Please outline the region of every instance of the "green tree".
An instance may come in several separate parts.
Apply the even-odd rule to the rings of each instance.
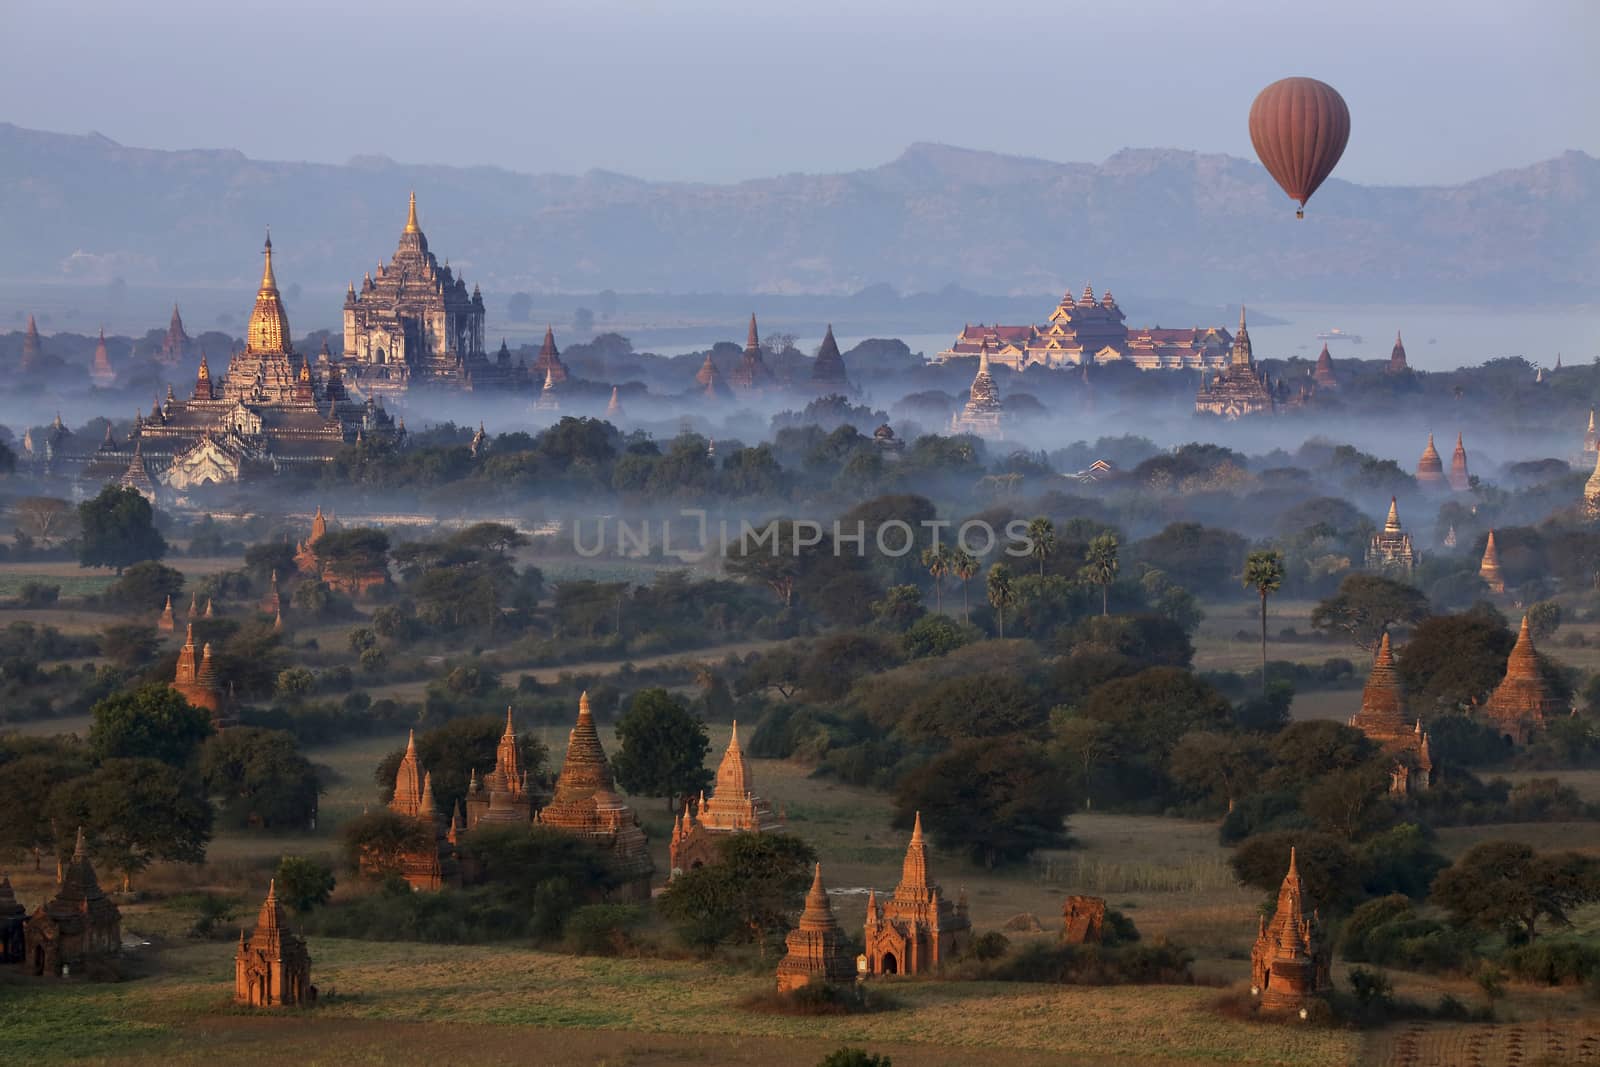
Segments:
[[[1330,834],[1298,830],[1262,833],[1248,838],[1235,851],[1229,862],[1239,883],[1275,898],[1286,875],[1293,849],[1307,907],[1317,908],[1325,915],[1343,914],[1360,902],[1364,892],[1360,858],[1349,844]]]
[[[141,624],[119,624],[107,627],[103,632],[100,641],[100,653],[123,669],[132,670],[145,667],[155,658],[161,643],[154,627]]]
[[[1045,569],[1049,556],[1053,554],[1057,546],[1057,537],[1053,522],[1045,516],[1031,519],[1026,526],[1026,539],[1030,555],[1038,561],[1039,577],[1044,578]]]
[[[896,585],[887,589],[883,599],[872,604],[873,616],[883,625],[896,632],[903,632],[925,615],[921,592],[915,585]]]
[[[194,775],[154,759],[115,759],[106,759],[93,773],[65,782],[51,794],[50,807],[59,835],[68,834],[68,828],[82,826],[88,835],[95,861],[121,874],[124,892],[130,889],[133,876],[156,860],[201,863],[211,836],[213,813]]]
[[[1169,774],[1180,785],[1210,800],[1225,804],[1228,811],[1232,811],[1243,792],[1255,785],[1255,777],[1265,760],[1260,746],[1247,736],[1217,731],[1192,731],[1182,736],[1172,750],[1169,763]]]
[[[1428,598],[1413,586],[1377,574],[1350,574],[1343,579],[1336,594],[1320,602],[1313,610],[1310,621],[1314,630],[1330,633],[1342,633],[1365,651],[1374,654],[1383,634],[1395,625],[1414,626],[1430,614]]]
[[[921,555],[922,564],[933,580],[933,587],[936,597],[936,613],[942,613],[942,590],[944,578],[951,572],[952,554],[949,546],[941,544],[937,547],[929,547],[924,549]]]
[[[201,774],[209,794],[221,798],[222,811],[233,825],[256,825],[270,829],[307,829],[316,817],[320,787],[314,767],[300,751],[293,735],[289,732],[237,726],[209,738],[202,751]]]
[[[665,798],[669,813],[679,810],[679,798],[696,794],[711,784],[714,775],[703,765],[710,748],[705,724],[692,714],[684,704],[663,688],[649,688],[636,693],[615,728],[620,744],[611,762],[618,784],[633,794]]]
[[[1516,639],[1498,613],[1473,610],[1464,613],[1426,618],[1415,627],[1396,664],[1412,710],[1431,718],[1436,714],[1481,704],[1504,676],[1509,655]]]
[[[1120,546],[1115,534],[1106,533],[1098,536],[1089,542],[1085,555],[1086,563],[1081,572],[1088,581],[1100,587],[1102,595],[1102,617],[1109,614],[1108,600],[1110,587],[1116,581],[1119,569],[1118,551]]]
[[[1017,592],[1010,567],[1002,562],[997,562],[990,567],[986,583],[987,594],[990,603],[996,611],[999,637],[1004,639],[1004,626],[1005,610],[1016,603]]]
[[[105,602],[126,610],[141,612],[160,611],[169,596],[175,605],[179,603],[185,580],[182,572],[153,560],[144,560],[128,566],[106,590],[104,596]]]
[[[1011,736],[979,740],[957,746],[908,775],[896,793],[897,823],[908,825],[919,811],[929,832],[939,847],[959,851],[990,868],[1022,859],[1037,849],[1059,847],[1066,843],[1065,819],[1069,802],[1054,765],[1041,746]]]
[[[91,710],[90,747],[98,759],[154,759],[178,768],[193,763],[201,745],[215,732],[209,713],[193,706],[169,686],[157,683],[135,690],[115,693],[96,703]]]
[[[724,940],[755,941],[764,959],[767,941],[787,928],[789,916],[800,908],[812,878],[816,854],[806,842],[792,834],[729,834],[717,843],[720,860],[682,873],[671,881],[659,899],[660,912],[675,923],[685,940],[708,950]]]
[[[0,736],[0,812],[7,813],[0,820],[0,854],[32,854],[35,871],[41,870],[43,854],[57,846],[58,837],[49,804],[51,791],[64,783],[86,774],[91,770],[90,753],[76,738],[25,738]]]
[[[1536,640],[1542,641],[1555,633],[1563,621],[1563,613],[1559,603],[1549,600],[1543,600],[1530,605],[1526,612],[1532,637]]]
[[[275,887],[278,898],[298,914],[303,915],[327,903],[337,883],[332,869],[318,860],[296,856],[283,856],[275,872]]]
[[[1269,595],[1281,588],[1286,573],[1282,554],[1271,550],[1258,550],[1250,553],[1246,559],[1242,576],[1243,585],[1256,591],[1260,599],[1261,633],[1261,685],[1264,693],[1267,685],[1267,605]]]
[[[1600,861],[1578,852],[1538,853],[1528,844],[1510,841],[1489,841],[1474,847],[1434,879],[1431,901],[1449,912],[1454,923],[1491,930],[1509,929],[1532,941],[1537,935],[1539,922],[1543,919],[1560,928],[1571,925],[1568,913],[1574,908],[1600,900]]]
[[[342,832],[343,842],[350,865],[366,876],[380,879],[402,873],[404,855],[419,853],[436,846],[435,830],[417,819],[404,817],[386,808],[359,816],[345,824]]]
[[[166,541],[154,526],[154,512],[150,503],[134,489],[108,486],[94,498],[79,505],[79,517],[82,530],[79,551],[80,564],[85,567],[111,567],[120,575],[125,569],[138,562],[163,558],[167,549]]]
[[[970,622],[968,591],[970,580],[978,574],[981,568],[981,564],[975,555],[962,548],[958,547],[951,553],[950,572],[961,584],[963,607],[963,624]]]

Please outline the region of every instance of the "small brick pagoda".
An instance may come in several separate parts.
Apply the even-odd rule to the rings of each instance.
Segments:
[[[1458,431],[1458,438],[1453,452],[1450,471],[1448,477],[1449,487],[1455,492],[1468,492],[1471,487],[1471,481],[1468,469],[1467,457],[1464,445],[1462,432]]]
[[[719,402],[732,398],[732,392],[709,351],[695,378],[696,385],[692,392],[704,399]]]
[[[1252,992],[1259,997],[1261,1011],[1277,1014],[1299,1012],[1314,999],[1324,996],[1331,988],[1331,951],[1326,942],[1316,913],[1307,916],[1295,854],[1292,847],[1289,867],[1280,890],[1275,911],[1270,923],[1262,916],[1251,956]]]
[[[1339,386],[1334,370],[1330,352],[1327,343],[1325,342],[1318,357],[1313,374],[1313,379],[1318,389],[1329,390],[1337,390]]]
[[[1480,564],[1479,575],[1491,593],[1498,595],[1505,593],[1506,587],[1499,563],[1494,530],[1490,529]]]
[[[753,792],[749,765],[740,745],[735,720],[729,743],[718,769],[714,793],[708,802],[703,797],[696,811],[686,804],[684,812],[675,821],[669,850],[673,875],[714,862],[718,859],[717,842],[726,835],[745,832],[770,832],[784,829],[783,822],[773,811],[770,804]]]
[[[1402,686],[1395,668],[1389,634],[1382,635],[1371,673],[1363,691],[1360,709],[1348,723],[1395,757],[1396,762],[1391,771],[1391,792],[1399,794],[1416,789],[1427,789],[1432,785],[1433,765],[1427,735],[1422,732],[1420,718],[1413,727],[1406,724]]]
[[[413,731],[397,771],[395,791],[388,807],[394,814],[421,822],[432,845],[400,855],[401,875],[414,890],[435,891],[459,881],[459,873],[445,824],[441,818],[434,798],[430,773],[421,769]],[[371,864],[363,858],[363,870],[372,871]]]
[[[1600,451],[1596,451],[1596,465],[1585,485],[1582,509],[1584,518],[1591,522],[1600,521]],[[1591,413],[1591,436],[1592,434],[1593,417]]]
[[[814,388],[822,392],[837,393],[846,393],[850,388],[845,364],[829,323],[811,370],[811,382]]]
[[[970,938],[971,926],[964,898],[954,905],[943,895],[939,884],[929,881],[927,848],[918,811],[903,866],[902,877],[891,898],[880,905],[875,892],[869,893],[864,938],[869,973],[874,975],[925,974],[937,969],[944,960],[955,957]]]
[[[60,976],[74,969],[80,970],[92,962],[117,955],[121,946],[120,911],[100,887],[87,853],[83,831],[80,826],[72,856],[65,868],[54,897],[38,908],[24,923],[24,941],[27,964],[35,976]]]
[[[312,519],[310,534],[307,539],[297,544],[294,556],[296,567],[301,574],[323,582],[332,590],[350,596],[361,596],[386,584],[389,578],[385,565],[375,562],[368,566],[346,570],[342,568],[336,571],[328,568],[316,547],[328,533],[328,521],[319,504]]]
[[[1391,351],[1390,359],[1385,369],[1387,374],[1400,374],[1409,370],[1406,352],[1402,341],[1400,331],[1397,331],[1396,341]]]
[[[1366,551],[1365,562],[1368,569],[1381,570],[1395,570],[1409,574],[1416,566],[1417,558],[1410,534],[1403,530],[1398,513],[1397,498],[1391,496],[1391,504],[1383,529],[1373,534]]]
[[[567,753],[550,803],[538,812],[537,823],[584,837],[607,852],[623,881],[622,896],[630,900],[648,900],[654,867],[643,832],[634,813],[614,791],[614,781],[591,712],[587,691],[581,694],[577,721],[570,735]]]
[[[813,982],[840,983],[853,981],[855,974],[855,965],[831,908],[818,862],[799,925],[786,936],[787,954],[777,967],[777,987],[780,992],[792,991]]]
[[[1537,654],[1532,641],[1528,619],[1524,615],[1515,645],[1509,656],[1505,677],[1486,703],[1484,713],[1492,725],[1515,744],[1525,744],[1545,729],[1551,719],[1565,711],[1551,693],[1541,670]]]
[[[548,325],[538,354],[530,369],[530,376],[532,380],[548,383],[552,387],[566,382],[569,377],[569,370],[561,359],[553,335],[553,327]]]
[[[756,316],[751,314],[744,353],[740,361],[728,374],[728,383],[737,393],[754,393],[774,387],[777,383],[775,376],[764,361],[757,328]]]
[[[205,643],[197,656],[192,621],[186,625],[185,641],[181,649],[171,687],[197,708],[202,708],[210,712],[214,721],[221,723],[224,717],[225,702],[224,693],[216,678],[209,641]]]
[[[276,896],[274,880],[261,907],[255,929],[247,940],[242,928],[236,959],[235,1002],[255,1007],[277,1007],[309,1004],[315,1000],[316,992],[310,981],[310,959],[304,940],[286,929],[285,914]]]
[[[527,775],[521,766],[519,749],[512,717],[512,709],[508,707],[505,729],[497,746],[495,767],[480,780],[474,770],[469,784],[466,802],[465,827],[469,831],[483,822],[528,825],[533,819],[533,799],[528,787]]]
[[[972,433],[980,436],[997,437],[1001,436],[1001,422],[1003,410],[997,387],[991,372],[989,358],[990,348],[986,340],[979,353],[979,366],[969,390],[969,398],[961,411],[952,417],[952,433]]]
[[[1420,487],[1426,490],[1439,490],[1445,488],[1447,484],[1441,457],[1435,445],[1433,434],[1429,433],[1426,445],[1418,461],[1415,473],[1415,477]]]

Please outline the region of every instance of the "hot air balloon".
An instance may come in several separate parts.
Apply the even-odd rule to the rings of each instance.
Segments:
[[[1305,203],[1329,175],[1342,155],[1350,132],[1350,115],[1344,100],[1336,90],[1321,81],[1304,77],[1289,77],[1273,83],[1262,90],[1253,103],[1249,115],[1249,133],[1258,158],[1284,191],[1301,205],[1295,216],[1303,219]]]

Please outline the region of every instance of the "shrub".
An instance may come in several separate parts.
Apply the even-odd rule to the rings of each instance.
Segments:
[[[31,580],[20,585],[17,596],[19,606],[26,608],[43,608],[56,604],[59,598],[60,586]]]
[[[994,963],[975,968],[974,977],[1000,981],[1046,982],[1073,985],[1101,986],[1131,984],[1193,984],[1192,954],[1175,944],[1111,946],[1098,945],[1057,945],[1035,942]]]
[[[886,1055],[874,1055],[862,1049],[847,1047],[841,1047],[819,1061],[818,1067],[891,1067],[891,1059]]]
[[[595,904],[577,908],[568,916],[565,926],[566,939],[573,950],[582,955],[619,955],[631,946],[630,931],[643,923],[644,915],[637,906],[619,904]]]
[[[1581,985],[1600,973],[1600,946],[1583,942],[1563,939],[1555,940],[1546,938],[1530,944],[1516,947],[1506,952],[1500,961],[1513,977],[1526,982],[1538,982],[1548,985]]]
[[[1392,984],[1383,972],[1357,967],[1349,970],[1348,979],[1352,993],[1363,1009],[1383,1009],[1392,1004],[1393,998]]]
[[[973,939],[968,950],[974,958],[981,961],[989,961],[998,959],[1006,954],[1010,946],[1009,939],[997,931],[987,931]]]

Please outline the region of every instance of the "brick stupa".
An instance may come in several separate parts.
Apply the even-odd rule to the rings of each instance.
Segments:
[[[1468,469],[1467,456],[1465,452],[1462,433],[1458,431],[1458,438],[1454,448],[1448,480],[1451,490],[1457,492],[1466,492],[1472,487]]]
[[[1416,468],[1415,477],[1420,487],[1427,489],[1443,489],[1446,485],[1442,459],[1435,445],[1433,434],[1430,433],[1424,450],[1420,457]]]
[[[1318,389],[1334,390],[1338,389],[1338,383],[1334,370],[1330,352],[1327,343],[1325,342],[1318,357],[1313,374],[1313,379]]]
[[[1408,573],[1413,570],[1417,560],[1411,536],[1402,527],[1398,513],[1397,498],[1391,496],[1391,504],[1383,529],[1374,533],[1369,543],[1365,558],[1366,566],[1370,569],[1393,569]]]
[[[812,367],[811,378],[813,386],[821,391],[841,393],[848,391],[849,385],[846,367],[829,323]]]
[[[756,316],[751,314],[744,353],[740,361],[728,375],[729,385],[737,392],[758,392],[776,385],[776,378],[764,361],[757,327]]]
[[[1544,677],[1531,635],[1528,619],[1524,615],[1515,645],[1508,659],[1505,677],[1496,688],[1485,706],[1485,715],[1494,727],[1514,743],[1525,744],[1546,727],[1551,719],[1563,712],[1561,705],[1553,696]]]
[[[683,814],[676,819],[670,844],[670,863],[674,874],[715,862],[718,857],[717,842],[731,834],[746,832],[769,832],[783,829],[783,824],[768,802],[754,793],[749,765],[740,744],[735,720],[729,743],[717,771],[715,791],[709,801],[703,799],[696,810],[686,805]]]
[[[285,914],[276,896],[274,879],[259,912],[255,930],[247,939],[242,929],[235,959],[236,969],[235,1002],[255,1007],[277,1007],[307,1004],[315,1000],[315,989],[310,982],[310,959],[304,940],[287,930]]]
[[[1308,917],[1294,851],[1292,847],[1289,867],[1279,892],[1276,908],[1271,921],[1261,918],[1251,956],[1252,992],[1258,996],[1262,1011],[1277,1014],[1298,1012],[1331,990],[1331,952],[1324,939],[1320,923],[1314,911]]]
[[[1499,563],[1494,530],[1490,529],[1480,564],[1479,575],[1492,594],[1505,594],[1506,587]]]
[[[855,964],[831,908],[818,862],[799,925],[786,936],[787,953],[777,968],[777,987],[780,992],[792,991],[814,982],[841,983],[853,981],[855,974]]]
[[[1391,771],[1391,792],[1404,793],[1414,789],[1427,789],[1432,783],[1433,764],[1427,737],[1422,731],[1420,721],[1408,726],[1404,710],[1403,690],[1395,668],[1389,634],[1382,635],[1371,673],[1363,691],[1360,709],[1349,721],[1350,726],[1357,729],[1396,759]]]
[[[416,821],[422,828],[423,847],[398,854],[399,873],[414,890],[435,891],[459,881],[459,869],[434,797],[430,773],[421,768],[413,730],[396,774],[396,783],[389,807],[394,814]],[[376,857],[364,856],[361,865],[365,873],[378,873],[375,868]]]
[[[971,927],[964,899],[954,905],[944,896],[939,885],[929,879],[928,854],[918,811],[902,870],[902,877],[892,896],[880,905],[875,892],[869,893],[864,939],[869,972],[874,975],[923,974],[937,969],[943,961],[954,958],[971,937]]]
[[[214,720],[221,721],[224,710],[224,695],[215,675],[209,642],[204,644],[197,656],[192,621],[186,625],[185,641],[181,649],[171,687],[193,705],[211,712]]]
[[[613,777],[592,716],[587,691],[580,696],[578,717],[569,739],[569,747],[550,803],[537,814],[539,824],[572,833],[591,842],[607,852],[624,883],[620,894],[626,899],[643,901],[649,899],[650,879],[654,869],[645,836],[634,813],[615,792]]]

